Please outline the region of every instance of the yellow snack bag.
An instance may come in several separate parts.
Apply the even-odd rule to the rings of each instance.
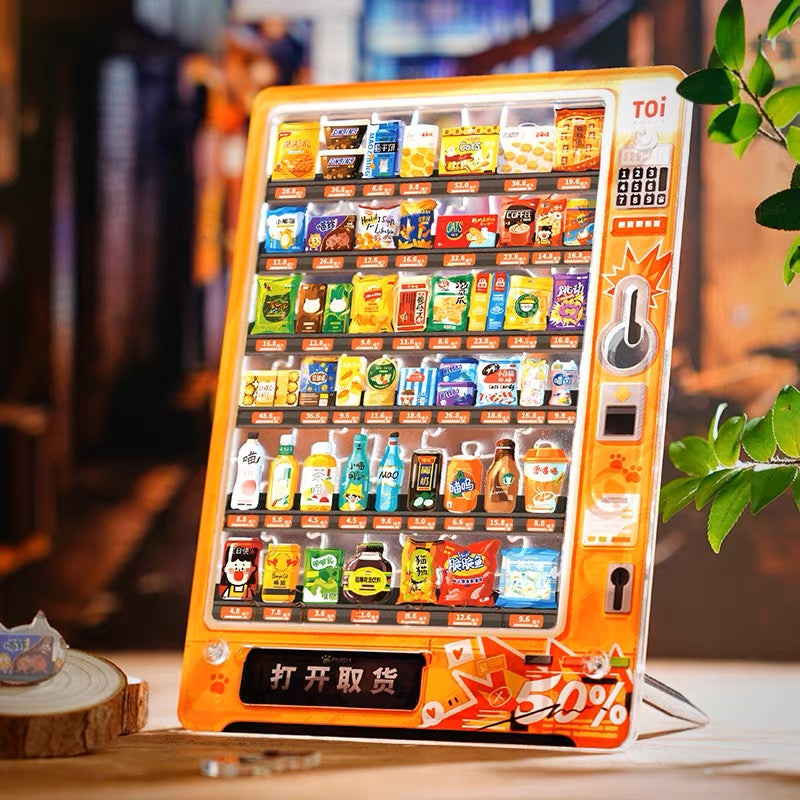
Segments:
[[[376,333],[392,331],[392,320],[394,305],[394,288],[399,277],[395,274],[381,276],[377,275],[356,275],[353,279],[353,289],[349,333]]]
[[[553,277],[536,277],[528,275],[513,275],[509,281],[504,326],[504,330],[513,330],[528,331],[545,330],[547,326],[547,318],[553,290]]]
[[[278,180],[293,180],[314,179],[316,163],[319,146],[319,122],[299,122],[297,123],[283,123],[278,126],[278,135],[275,147],[272,178]]]
[[[439,175],[458,175],[491,172],[495,172],[497,165],[500,127],[496,125],[468,126],[451,127],[442,129],[439,168]]]
[[[358,406],[361,402],[362,393],[365,387],[366,358],[362,356],[341,355],[338,364],[335,388],[336,394],[335,401],[337,406]]]

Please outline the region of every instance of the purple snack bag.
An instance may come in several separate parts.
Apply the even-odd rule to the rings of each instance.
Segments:
[[[473,406],[475,402],[476,388],[476,384],[471,382],[443,382],[438,385],[436,395],[436,406]]]
[[[308,219],[306,225],[306,250],[318,252],[351,250],[354,246],[355,232],[355,214],[341,215],[315,216]]]
[[[547,330],[554,331],[579,331],[584,329],[586,312],[588,277],[588,273],[581,274],[557,274],[553,276],[554,283],[552,299],[549,313]]]

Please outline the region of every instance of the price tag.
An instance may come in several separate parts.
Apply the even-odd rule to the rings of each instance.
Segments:
[[[341,256],[321,256],[313,258],[312,263],[312,268],[316,270],[333,270],[342,269],[344,262],[344,258]]]
[[[267,257],[265,260],[265,269],[268,270],[285,270],[283,269],[294,270],[297,266],[297,258],[277,257]]]
[[[264,528],[276,528],[274,529],[288,528],[292,527],[293,522],[293,518],[291,515],[281,514],[267,514],[264,519]]]
[[[334,345],[334,340],[330,338],[308,338],[301,341],[301,350],[305,352],[332,352]]]
[[[393,411],[365,411],[364,416],[364,424],[391,424],[393,421]]]
[[[415,350],[424,349],[425,345],[425,339],[422,337],[396,337],[392,339],[392,350]]]
[[[455,626],[480,627],[482,624],[482,613],[457,611],[448,613],[448,625]]]
[[[482,411],[480,415],[480,422],[483,424],[508,424],[511,420],[511,411],[507,411],[503,410],[499,411],[495,410],[490,410],[486,411]]]
[[[407,253],[405,254],[397,255],[395,258],[395,267],[402,268],[422,268],[427,266],[428,262],[428,258],[427,254],[421,254]]]
[[[399,192],[402,195],[429,195],[432,191],[432,184],[429,182],[410,182],[406,183],[400,183]]]
[[[300,424],[316,424],[323,425],[328,423],[329,419],[329,411],[301,411],[299,416]]]
[[[348,530],[361,530],[366,529],[367,524],[367,520],[366,516],[344,515],[339,518],[338,525],[339,529]]]
[[[441,424],[469,424],[471,415],[470,411],[462,410],[446,410],[437,412],[437,422]]]
[[[429,424],[432,419],[432,411],[401,410],[398,416],[398,420],[400,424],[408,423],[409,424]]]
[[[462,338],[454,336],[436,336],[429,339],[429,349],[434,350],[457,350],[462,348]]]
[[[249,621],[253,615],[253,607],[237,606],[223,606],[220,610],[219,615],[221,620]]]
[[[430,622],[430,613],[425,611],[409,610],[397,611],[396,621],[398,624],[405,625],[428,625]]]
[[[467,253],[463,254],[459,253],[444,253],[442,261],[442,265],[445,267],[470,267],[475,265],[476,261],[476,253]]]
[[[287,339],[271,339],[258,339],[255,341],[254,350],[259,353],[282,352],[286,350],[287,344]]]
[[[358,256],[356,259],[356,264],[357,268],[384,268],[388,266],[389,260],[388,256],[370,255],[372,256]]]
[[[509,627],[514,628],[534,628],[539,629],[543,627],[544,623],[544,619],[542,615],[534,614],[510,614],[508,620]]]
[[[336,621],[336,609],[332,608],[308,608],[306,611],[306,618],[309,622],[332,623]]]
[[[363,185],[362,190],[363,197],[384,197],[393,196],[395,192],[395,185],[388,183],[368,183]]]
[[[359,411],[334,411],[332,415],[332,422],[340,424],[360,424],[361,415]]]
[[[555,520],[551,519],[534,518],[526,520],[526,531],[555,532]]]
[[[280,621],[287,622],[291,620],[292,616],[292,611],[291,607],[267,607],[263,609],[263,619],[266,621]]]
[[[591,251],[566,251],[563,255],[563,260],[565,264],[589,264],[591,261]]]
[[[512,251],[510,252],[505,252],[497,253],[495,261],[497,266],[524,266],[528,264],[530,259],[530,254],[527,252],[522,252]]]
[[[251,424],[259,425],[266,424],[281,424],[283,421],[283,411],[258,411],[251,414]]]
[[[557,251],[535,251],[532,256],[532,262],[537,265],[552,265],[561,263],[561,253]]]
[[[353,609],[350,613],[350,622],[357,624],[376,624],[380,622],[380,611],[373,609],[365,609]]]
[[[306,198],[306,186],[280,186],[275,188],[275,192],[274,195],[276,200],[298,200]]]
[[[376,516],[373,521],[373,529],[378,530],[400,530],[402,526],[402,518],[398,516]]]
[[[475,526],[475,520],[471,517],[446,517],[444,521],[444,529],[448,531],[460,531],[464,532],[474,530]]]
[[[505,179],[503,191],[506,192],[532,192],[536,190],[537,182],[537,178],[529,178],[525,179]]]
[[[330,199],[355,197],[356,189],[355,184],[329,184],[324,187],[323,194],[324,197]]]
[[[470,350],[495,350],[499,348],[500,342],[500,338],[497,336],[468,336],[466,340],[466,348]]]
[[[574,176],[569,176],[565,177],[562,177],[557,180],[557,190],[585,190],[591,188],[591,178],[587,176],[576,177]]]
[[[446,185],[446,192],[449,194],[472,194],[477,193],[480,189],[480,182],[476,180],[458,180],[454,181],[448,181]]]
[[[383,339],[372,337],[353,337],[351,341],[351,349],[358,351],[380,351],[383,347]]]
[[[547,413],[547,423],[555,425],[571,425],[575,424],[576,418],[576,411],[557,410],[559,411],[551,411]]]
[[[233,514],[227,516],[226,523],[227,527],[236,528],[254,528],[258,527],[259,515]]]
[[[432,517],[410,516],[407,522],[408,530],[420,530],[431,531],[436,529],[436,518]]]
[[[535,349],[537,345],[537,337],[534,335],[513,335],[508,337],[507,345],[509,349],[522,350]]]
[[[514,523],[513,518],[507,517],[502,518],[487,518],[486,523],[486,528],[487,532],[509,533],[513,531]]]
[[[327,529],[329,526],[329,517],[326,515],[302,515],[300,521],[300,526],[305,529]]]
[[[579,337],[572,335],[555,335],[550,337],[550,349],[577,349],[579,346]]]
[[[546,419],[546,415],[544,411],[527,410],[523,411],[518,411],[516,415],[517,423],[532,425],[540,425],[545,424]]]

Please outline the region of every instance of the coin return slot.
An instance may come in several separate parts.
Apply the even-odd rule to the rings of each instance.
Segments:
[[[615,405],[606,407],[606,412],[603,429],[603,436],[618,438],[621,437],[634,437],[637,430],[637,408],[633,406]]]

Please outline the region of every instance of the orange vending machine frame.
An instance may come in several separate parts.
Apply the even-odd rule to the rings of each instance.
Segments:
[[[669,67],[267,89],[253,107],[184,658],[179,713],[185,726],[197,729],[614,749],[634,738],[640,702],[648,691],[644,668],[691,108],[674,90],[683,73]],[[296,493],[302,462],[330,481],[311,501]],[[392,449],[384,441],[393,432],[399,487],[377,473]],[[493,311],[479,311],[481,281],[503,290]],[[285,480],[282,499],[264,499],[271,465]],[[396,294],[401,283],[416,310],[402,318]],[[506,466],[482,480],[494,447]],[[507,492],[503,512],[485,499],[496,491]],[[384,381],[380,391],[367,401],[371,373]],[[443,368],[455,370],[459,383],[448,384]],[[342,301],[330,311],[325,293]],[[336,315],[349,306],[350,322]]]

